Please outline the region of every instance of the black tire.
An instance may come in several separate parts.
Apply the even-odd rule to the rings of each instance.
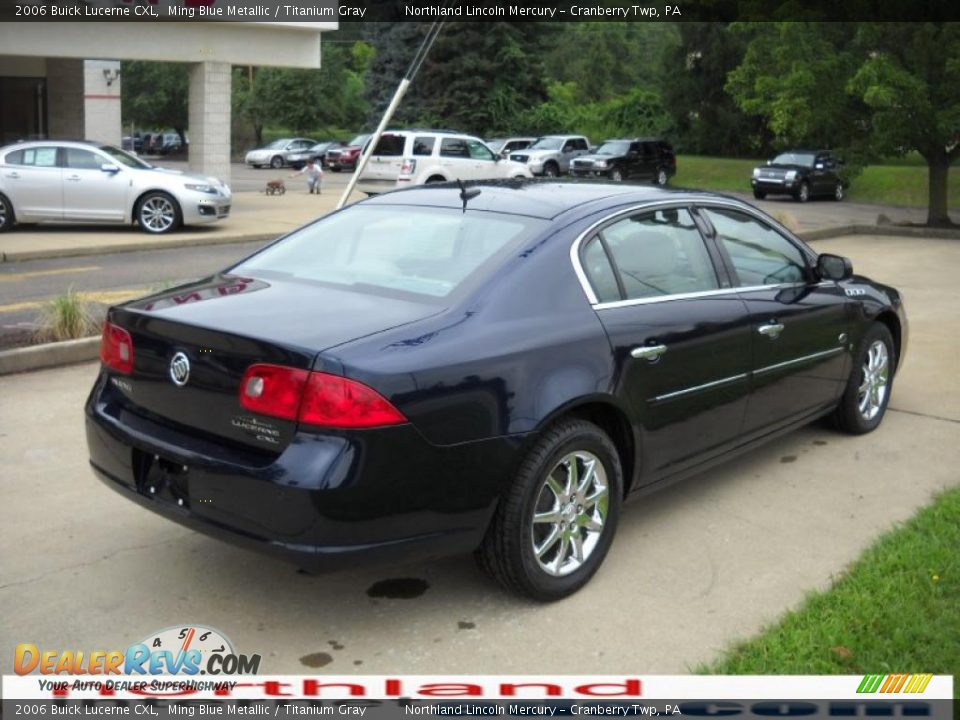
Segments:
[[[836,428],[851,435],[861,435],[875,430],[883,420],[893,386],[894,370],[897,360],[897,354],[892,335],[886,325],[878,322],[872,325],[864,336],[854,358],[854,362],[847,385],[839,405],[833,415],[833,420]],[[867,383],[867,366],[878,344],[882,344],[886,359],[884,381],[882,395],[878,403],[870,403],[866,413],[863,409],[864,386],[876,387]],[[874,363],[874,370],[872,374],[875,379],[880,375]]]
[[[615,182],[622,182],[624,178],[622,172],[619,168],[613,168],[610,172],[610,179]]]
[[[766,198],[766,192],[760,190],[754,189],[753,191],[753,195],[756,199],[761,200]]]
[[[545,177],[559,177],[559,166],[554,162],[549,160],[544,166],[543,173]]]
[[[843,201],[845,196],[845,190],[842,182],[838,181],[835,186],[834,190],[833,199],[838,202]]]
[[[657,170],[657,171],[654,177],[654,183],[662,188],[668,184],[669,178],[667,173],[665,169],[661,168]]]
[[[270,162],[270,167],[274,169],[280,169],[284,166],[284,162],[282,156],[274,156]]]
[[[587,583],[601,565],[615,534],[623,493],[622,471],[617,450],[607,435],[592,423],[577,419],[561,420],[547,429],[527,453],[509,487],[501,498],[485,537],[475,556],[481,568],[509,591],[540,601],[555,601],[574,593]],[[569,470],[562,484],[557,480],[556,473],[567,459],[582,474],[587,456],[597,461],[603,473],[579,475],[580,481],[594,479],[577,497],[568,497],[566,503],[548,487],[548,476],[553,476],[555,486],[573,482]],[[534,523],[534,514],[539,508],[540,513],[554,512],[559,522]],[[539,560],[534,545],[538,532],[557,539],[550,544],[545,536]],[[603,517],[602,499],[594,499],[594,505],[588,506],[584,500],[587,495],[606,498],[606,515]],[[578,537],[583,558],[579,563],[574,554],[577,543],[569,542],[568,538]],[[562,573],[554,574],[545,569],[544,564],[563,570],[569,560],[573,565]],[[590,534],[587,523],[596,523],[599,518],[600,527],[595,536]],[[548,508],[543,503],[551,494],[555,503]],[[606,485],[605,494],[599,489],[604,481]]]
[[[794,199],[799,202],[804,203],[808,202],[810,198],[810,189],[809,184],[804,180],[794,195]]]
[[[262,165],[258,164],[251,164],[251,167],[254,169],[262,169]]]
[[[165,192],[153,191],[145,194],[138,202],[136,212],[136,218],[141,230],[150,234],[163,234],[173,232],[182,225],[182,213],[179,205],[175,198]]]
[[[0,233],[9,231],[15,226],[15,216],[12,204],[5,195],[0,194]]]

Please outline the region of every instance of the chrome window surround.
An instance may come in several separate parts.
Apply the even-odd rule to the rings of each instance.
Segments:
[[[808,283],[788,283],[772,285],[737,287],[623,300],[600,303],[580,262],[580,249],[583,241],[603,226],[620,218],[634,213],[668,207],[675,207],[690,210],[701,206],[706,207],[717,206],[735,209],[753,217],[782,235],[799,249],[810,263],[815,263],[816,254],[801,242],[798,246],[796,240],[787,230],[786,235],[775,221],[747,205],[722,199],[709,198],[702,201],[676,199],[660,201],[649,201],[620,210],[595,222],[579,235],[573,242],[570,249],[570,259],[575,273],[588,301],[595,310],[599,310],[705,297],[729,295],[764,290],[793,288],[808,285]],[[834,285],[831,281],[818,283],[817,286]]]

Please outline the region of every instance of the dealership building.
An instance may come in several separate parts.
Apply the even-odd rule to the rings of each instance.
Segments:
[[[231,66],[272,66],[319,69],[321,65],[321,33],[337,29],[337,22],[281,23],[247,22],[24,22],[0,24],[0,145],[24,139],[43,138],[82,138],[118,145],[121,141],[121,59],[189,63],[188,129],[190,170],[230,180],[231,97]]]

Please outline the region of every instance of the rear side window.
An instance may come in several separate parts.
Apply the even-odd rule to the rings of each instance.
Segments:
[[[36,148],[29,148],[22,150],[21,164],[25,166],[44,167],[57,167],[57,147],[38,147]]]
[[[4,163],[12,165],[18,165],[22,164],[23,151],[19,150],[7,154],[4,159]]]
[[[546,225],[546,220],[484,212],[415,207],[366,207],[361,205],[348,208],[298,231],[234,268],[232,272],[267,279],[273,278],[309,281],[332,286],[345,286],[357,291],[420,296],[425,299],[446,297],[470,279],[491,271],[526,239]]]
[[[404,151],[405,137],[401,135],[387,134],[383,134],[379,140],[373,152],[373,155],[382,156],[402,156]]]
[[[603,303],[617,301],[621,299],[620,291],[618,286],[615,272],[598,236],[595,236],[588,241],[582,253],[582,262],[584,270],[599,302]]]
[[[804,253],[787,238],[748,214],[725,208],[702,208],[701,212],[707,217],[717,232],[717,239],[729,257],[736,271],[739,287],[804,282],[807,276]]]
[[[413,156],[428,156],[432,155],[436,138],[431,136],[421,136],[415,138],[413,144]]]
[[[681,208],[672,208],[635,215],[604,228],[601,234],[612,256],[628,299],[639,299],[712,290],[719,288],[717,276],[701,235],[688,211]]]

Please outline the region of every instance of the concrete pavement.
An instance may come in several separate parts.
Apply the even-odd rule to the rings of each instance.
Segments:
[[[714,470],[627,507],[612,552],[597,577],[576,596],[550,606],[533,605],[503,595],[463,557],[436,563],[365,569],[316,577],[299,574],[291,567],[192,533],[124,501],[95,481],[87,467],[80,407],[97,370],[93,363],[0,379],[0,608],[0,649],[29,641],[51,649],[120,649],[160,628],[193,621],[221,629],[241,652],[263,654],[262,673],[308,672],[330,658],[322,673],[547,673],[686,672],[736,640],[750,636],[802,601],[807,590],[825,587],[880,534],[905,519],[940,490],[960,483],[960,388],[954,368],[960,337],[943,329],[955,326],[960,300],[953,269],[960,266],[960,245],[956,241],[855,237],[819,241],[818,250],[851,255],[856,270],[904,290],[912,326],[909,355],[894,388],[891,410],[880,430],[856,439],[814,425]],[[367,591],[377,580],[415,578],[428,584],[422,596],[406,599],[371,598]],[[11,653],[0,651],[0,673],[11,673]],[[300,659],[314,654],[310,669]]]

